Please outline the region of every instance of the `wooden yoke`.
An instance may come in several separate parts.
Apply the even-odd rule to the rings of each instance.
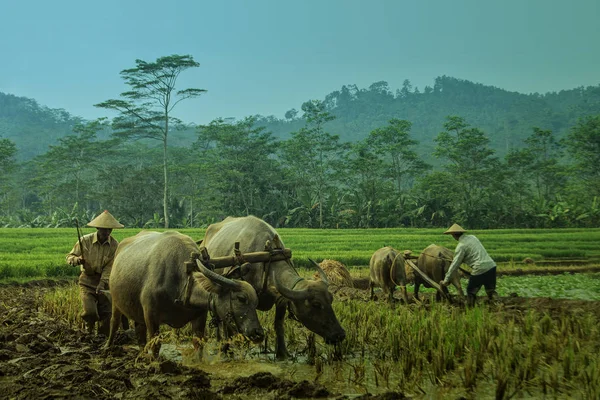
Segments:
[[[292,258],[292,252],[290,248],[280,249],[273,249],[269,251],[246,253],[242,254],[239,250],[239,243],[236,243],[234,250],[234,255],[220,257],[210,258],[205,247],[200,247],[201,253],[192,253],[190,264],[194,264],[195,259],[200,259],[201,262],[210,269],[223,268],[242,264],[247,262],[252,263],[286,260]]]

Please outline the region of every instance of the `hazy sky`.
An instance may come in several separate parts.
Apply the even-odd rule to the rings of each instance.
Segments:
[[[119,74],[121,70],[134,67],[136,58],[153,62],[159,57],[174,54],[191,54],[202,66],[184,72],[179,79],[178,89],[191,87],[209,90],[205,95],[179,104],[173,114],[186,122],[207,123],[218,117],[243,117],[255,114],[282,116],[287,111],[310,99],[320,99],[345,84],[366,88],[376,81],[387,81],[394,92],[406,78],[422,90],[425,85],[432,86],[436,76],[446,75],[524,93],[555,91],[600,84],[600,0],[506,0],[500,1],[428,0],[202,0],[140,1],[118,0],[87,1],[77,0],[0,0],[0,92],[33,98],[49,108],[63,108],[74,115],[91,119],[111,114],[92,105],[118,96],[127,89]]]

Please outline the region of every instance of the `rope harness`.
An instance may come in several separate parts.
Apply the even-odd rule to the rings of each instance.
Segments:
[[[209,310],[212,315],[209,325],[214,328],[219,328],[223,323],[223,328],[235,328],[235,333],[242,333],[242,325],[244,320],[248,314],[249,310],[239,317],[239,323],[233,311],[233,306],[232,293],[230,290],[229,295],[229,309],[226,313],[223,320],[219,318],[214,300],[214,296],[211,294],[211,300],[209,304]]]
[[[281,296],[276,300],[280,303],[285,301],[286,302],[288,315],[289,318],[298,322],[301,322],[297,317],[293,311],[291,307],[292,302],[287,300],[282,296]],[[291,290],[294,290],[295,286],[301,281],[305,279],[299,276],[291,287]]]

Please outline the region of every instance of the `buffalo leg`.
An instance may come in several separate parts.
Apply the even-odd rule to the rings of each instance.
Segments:
[[[105,347],[111,347],[114,342],[115,336],[116,338],[116,333],[118,329],[122,315],[121,311],[116,307],[113,302],[112,310],[112,314],[110,322],[110,330],[108,338]]]
[[[191,325],[192,331],[194,335],[200,338],[205,338],[205,334],[206,324],[208,312],[202,312],[199,317],[191,321]]]
[[[447,298],[451,303],[451,299],[450,297],[448,288],[445,286],[440,285],[440,288],[443,293],[445,298]],[[437,290],[436,293],[436,301],[440,302],[443,298],[442,293],[440,293],[440,290]]]
[[[373,282],[374,281],[370,281],[369,283],[370,291],[370,300],[373,300],[374,298],[374,286],[375,286]]]
[[[442,294],[438,291],[440,290],[436,291],[436,293],[435,297],[437,302],[441,301],[442,299]],[[447,290],[445,287],[441,290],[445,290],[444,291],[445,294]]]
[[[394,302],[394,298],[395,286],[392,286],[389,290],[388,297],[388,301],[390,305],[393,308],[395,306]]]
[[[276,312],[275,316],[274,327],[276,335],[276,360],[285,360],[288,356],[285,342],[284,327],[284,320],[286,312],[286,303],[282,301],[282,304],[276,304]]]
[[[415,277],[415,279],[414,286],[415,284],[414,291],[414,298],[417,300],[419,300],[419,295],[418,295],[421,283],[419,279]]]
[[[129,322],[128,318],[124,315],[122,315],[121,320],[121,325],[124,331],[129,329]]]
[[[406,304],[409,304],[408,296],[406,287],[405,285],[401,285],[400,288],[402,297]]]
[[[135,331],[139,346],[142,348],[146,346],[147,340],[147,331],[145,323],[142,323],[134,322],[134,325]]]
[[[158,337],[159,333],[159,324],[152,318],[152,314],[147,307],[144,311],[144,314],[147,332],[149,339],[148,345],[151,347],[151,351],[154,359],[158,358],[161,345]]]

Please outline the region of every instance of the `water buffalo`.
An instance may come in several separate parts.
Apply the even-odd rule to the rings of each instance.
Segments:
[[[446,248],[435,244],[431,244],[421,253],[417,261],[417,267],[436,283],[444,279],[452,261],[453,257],[453,252]],[[460,298],[464,300],[464,294],[461,287],[459,271],[457,270],[452,276],[450,282],[454,285],[458,292]],[[417,274],[415,274],[415,281],[414,296],[417,300],[420,286],[422,284],[426,287],[431,287]],[[436,299],[441,301],[441,294],[436,291]],[[447,294],[447,288],[445,287],[443,289]]]
[[[258,309],[264,311],[276,307],[274,326],[276,334],[276,359],[284,359],[288,356],[284,334],[284,318],[287,310],[308,329],[323,337],[328,344],[336,344],[345,338],[345,331],[340,325],[332,308],[333,295],[329,292],[327,278],[317,264],[312,262],[321,274],[321,280],[311,280],[300,277],[290,258],[277,261],[247,263],[241,268],[229,268],[220,271],[228,276],[235,276],[230,274],[237,274],[255,288],[259,299]],[[211,257],[233,256],[235,243],[239,242],[241,254],[264,251],[267,240],[277,249],[283,249],[284,247],[275,229],[263,220],[253,216],[245,217],[228,217],[221,222],[211,225],[207,228],[203,244]],[[206,321],[206,313],[195,328],[202,334]]]
[[[122,313],[136,322],[136,332],[141,345],[145,345],[147,336],[151,338],[157,335],[161,324],[166,324],[178,328],[206,313],[209,310],[231,325],[240,333],[256,342],[260,342],[265,336],[256,313],[258,299],[254,288],[248,283],[229,279],[207,269],[201,264],[197,266],[201,272],[194,272],[187,263],[192,253],[199,253],[199,248],[192,238],[175,231],[159,232],[143,231],[135,236],[124,239],[118,246],[109,282],[112,299],[112,308],[111,331],[106,346],[112,345]],[[159,345],[153,349],[154,357],[158,356]]]
[[[405,259],[399,251],[389,246],[387,246],[377,250],[372,256],[369,263],[370,273],[370,298],[373,299],[374,295],[374,287],[379,286],[387,296],[390,304],[393,304],[393,296],[396,286],[400,286],[403,300],[408,304],[408,297],[406,287]]]

